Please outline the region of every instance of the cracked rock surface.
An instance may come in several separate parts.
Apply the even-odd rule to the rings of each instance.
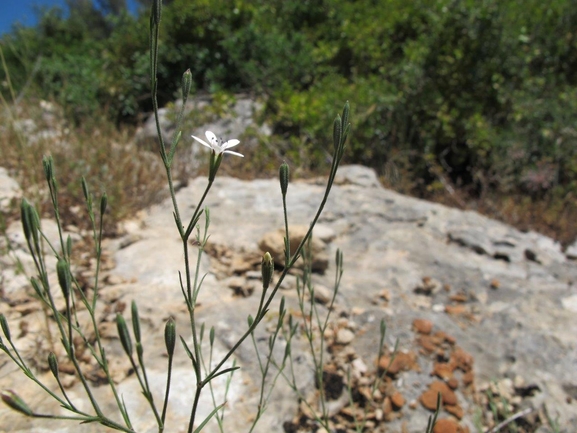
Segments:
[[[577,263],[572,249],[565,254],[558,243],[538,233],[524,233],[474,212],[458,210],[397,194],[380,186],[373,170],[358,166],[342,166],[317,229],[329,266],[312,276],[319,289],[317,302],[325,312],[334,279],[334,259],[337,247],[344,252],[344,273],[326,345],[331,349],[327,374],[338,384],[350,364],[359,395],[370,382],[371,372],[394,364],[394,371],[387,371],[378,406],[372,413],[372,431],[423,432],[431,409],[433,390],[442,390],[444,403],[440,418],[455,431],[475,431],[475,415],[486,403],[486,390],[509,400],[512,411],[534,408],[533,416],[545,407],[567,432],[577,431]],[[182,254],[168,200],[123,224],[124,236],[105,242],[106,261],[98,317],[119,371],[117,379],[139,432],[156,432],[134,376],[126,365],[113,324],[114,312],[122,312],[129,319],[131,300],[137,301],[143,325],[144,345],[153,390],[160,401],[165,379],[163,328],[168,317],[175,317],[178,333],[190,342],[186,310],[180,293],[178,271],[182,271]],[[255,312],[260,293],[260,242],[265,234],[283,227],[280,188],[276,179],[247,181],[218,176],[205,204],[211,209],[210,244],[198,267],[206,275],[197,310],[200,321],[216,328],[216,355],[225,353],[246,327],[246,317]],[[16,340],[17,346],[25,348],[31,359],[47,355],[49,348],[44,336],[43,317],[9,255],[1,257],[2,293],[0,308],[14,330],[26,328]],[[258,372],[252,344],[243,344],[234,358],[242,368],[234,377],[227,399],[226,432],[246,432],[257,400]],[[280,379],[256,432],[306,431],[307,410]],[[168,432],[184,432],[194,385],[189,360],[179,346]],[[287,197],[290,223],[296,226],[308,225],[323,194],[323,179],[290,183]],[[0,432],[87,432],[108,431],[99,426],[27,419],[2,405],[0,409]],[[46,412],[59,410],[0,353],[0,388],[16,390],[32,406]],[[191,215],[207,181],[197,177],[177,193],[183,215]],[[309,356],[303,353],[296,366],[303,395],[314,399],[315,391]],[[347,422],[358,408],[347,406],[337,385],[332,405],[336,425]],[[287,279],[278,294],[285,296],[290,309],[296,310],[295,276]],[[383,318],[388,326],[383,357],[378,359],[379,322]],[[106,386],[99,385],[95,391],[109,409],[112,405]],[[82,389],[70,374],[70,393],[81,401]],[[390,353],[398,338],[400,357],[395,365]],[[257,336],[265,348],[268,334],[266,323]],[[208,414],[212,408],[208,399],[201,404],[201,413]],[[25,259],[24,246],[14,243],[14,252]],[[224,392],[222,382],[215,388],[221,400]],[[48,371],[39,376],[53,385]],[[8,228],[17,233],[18,225]],[[206,431],[217,431],[213,424]]]

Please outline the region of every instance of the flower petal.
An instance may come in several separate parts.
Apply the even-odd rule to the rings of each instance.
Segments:
[[[239,144],[240,142],[239,140],[235,139],[231,139],[224,143],[223,143],[222,147],[223,149],[227,149],[235,146]]]
[[[206,133],[205,134],[212,148],[216,150],[221,148],[220,144],[219,146],[219,141],[214,133],[210,131],[206,131]]]
[[[230,154],[241,157],[243,157],[245,156],[241,154],[233,151],[227,150],[226,150],[222,153]]]
[[[197,137],[192,135],[191,137],[203,145],[207,147],[212,149],[212,146],[207,143],[203,140]]]

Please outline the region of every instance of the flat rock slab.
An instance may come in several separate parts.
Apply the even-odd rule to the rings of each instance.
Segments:
[[[391,348],[397,338],[402,351],[417,354],[410,369],[400,370],[395,384],[402,396],[395,395],[394,401],[416,402],[436,379],[431,376],[433,369],[441,370],[432,357],[425,354],[423,339],[412,329],[415,318],[431,322],[434,332],[443,331],[474,359],[474,372],[478,386],[507,378],[531,386],[534,391],[528,402],[538,408],[543,402],[569,432],[577,428],[577,321],[575,317],[577,309],[577,264],[568,258],[556,242],[536,233],[525,233],[473,212],[466,212],[393,193],[374,182],[374,171],[357,167],[342,167],[319,224],[331,233],[329,266],[324,275],[314,275],[313,281],[325,289],[333,286],[335,265],[332,258],[338,247],[344,252],[345,269],[337,302],[338,310],[352,325],[336,334],[342,346],[353,347],[360,364],[374,370],[378,339],[378,324],[383,317],[387,325],[386,345]],[[218,177],[205,203],[210,209],[210,247],[198,264],[202,274],[207,273],[197,312],[199,320],[216,329],[218,353],[225,353],[246,327],[246,317],[255,312],[261,290],[257,284],[259,265],[254,260],[262,234],[284,227],[278,180],[245,181]],[[187,318],[178,281],[178,270],[182,271],[182,254],[169,200],[149,209],[141,222],[123,238],[110,241],[106,248],[116,262],[110,280],[123,283],[103,289],[117,292],[114,297],[128,304],[133,298],[137,301],[145,327],[145,352],[151,355],[151,373],[158,393],[162,393],[163,349],[162,330],[167,317],[175,317],[178,331],[187,340]],[[245,431],[257,398],[255,353],[249,343],[241,346],[235,358],[241,367],[228,397],[229,411],[227,432]],[[287,198],[290,224],[308,225],[325,190],[321,180],[290,183]],[[298,411],[296,399],[279,379],[279,388],[271,398],[271,406],[255,431],[282,432],[284,421],[292,420]],[[403,407],[399,418],[389,423],[394,432],[406,421],[409,432],[424,431],[429,411],[417,403],[414,409]],[[206,185],[206,178],[197,178],[176,194],[184,218],[191,215]],[[45,423],[31,422],[0,406],[0,418],[5,432],[41,431]],[[13,374],[14,368],[0,359],[0,385],[18,390],[26,380]],[[456,394],[463,409],[461,424],[473,430],[474,402],[459,390]],[[175,396],[171,432],[187,420],[186,405],[189,399]],[[180,349],[179,385],[184,393],[194,387],[194,379],[184,372],[190,363]],[[281,291],[291,308],[296,308],[295,284],[292,276]],[[303,392],[312,392],[314,381],[304,355],[302,367]],[[105,431],[93,426],[80,427],[54,422],[52,431]],[[133,376],[120,383],[128,398],[138,394]],[[149,419],[144,404],[129,406],[139,419]],[[243,284],[236,276],[248,281],[245,291],[232,290]],[[142,432],[155,430],[143,420]],[[16,323],[20,318],[14,315],[8,319]],[[266,330],[260,334],[266,343]]]

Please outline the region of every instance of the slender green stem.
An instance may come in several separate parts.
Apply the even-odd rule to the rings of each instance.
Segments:
[[[104,215],[101,215],[100,218],[99,229],[97,239],[95,239],[96,257],[96,268],[94,278],[94,283],[93,296],[92,309],[95,310],[96,306],[96,302],[98,297],[99,281],[100,270],[101,266],[102,244],[103,227]],[[96,232],[94,232],[94,233],[96,237]]]
[[[22,371],[25,375],[38,385],[45,391],[62,405],[65,407],[67,406],[65,401],[58,396],[35,377],[19,355],[17,351],[13,349],[17,354],[17,358],[9,351],[7,347],[4,346],[4,351],[12,360]]]
[[[175,220],[177,224],[177,228],[182,238],[184,236],[183,232],[184,228],[183,228],[178,205],[176,198],[175,190],[173,182],[171,167],[165,163],[165,169],[169,186],[169,190],[175,216]],[[155,116],[158,117],[157,111],[155,111]]]
[[[213,181],[209,181],[205,190],[197,206],[193,215],[190,220],[190,222],[185,232],[185,236],[182,241],[187,241],[191,233],[194,228],[194,226],[198,221],[199,216],[202,211],[202,205],[205,199],[213,184]]]
[[[183,245],[185,264],[185,269],[187,289],[187,295],[190,300],[189,311],[189,316],[193,341],[193,347],[195,359],[195,374],[197,383],[201,383],[201,375],[202,375],[200,363],[200,346],[198,343],[198,339],[195,316],[195,308],[196,300],[194,294],[196,291],[191,282],[191,274],[189,260],[189,253],[188,242],[183,241]],[[195,275],[195,283],[196,281],[197,275]]]
[[[73,411],[78,412],[78,410],[69,398],[60,380],[59,376],[56,376],[55,378],[61,392],[68,403],[68,404]]]
[[[209,381],[219,370],[263,319],[267,310],[274,298],[288,272],[294,265],[305,244],[312,233],[312,229],[320,217],[328,199],[334,177],[339,160],[335,159],[331,172],[331,176],[328,181],[324,196],[305,236],[297,248],[287,267],[282,272],[276,285],[270,293],[266,302],[264,303],[262,311],[255,317],[252,325],[237,341],[223,358],[205,378],[203,382]]]
[[[129,359],[134,370],[136,374],[137,379],[143,392],[143,394],[152,410],[157,422],[159,428],[162,428],[163,424],[154,403],[152,395],[148,386],[147,382],[141,375],[138,371],[138,368],[134,359],[130,354]],[[144,371],[143,374],[144,377]]]
[[[290,240],[289,233],[288,218],[288,214],[286,200],[286,194],[282,194],[283,215],[285,228],[285,232],[286,244],[287,251],[285,251],[285,267],[287,267],[289,263],[291,254],[290,251]]]
[[[167,379],[165,395],[162,412],[161,419],[163,427],[164,429],[168,403],[169,396],[170,390],[172,370],[173,356],[169,356],[168,364]]]
[[[195,393],[193,401],[193,405],[191,409],[191,413],[187,432],[192,433],[198,405],[200,398],[201,393],[204,386],[202,383],[198,382],[197,384]]]
[[[145,389],[145,394],[148,401],[153,411],[159,427],[159,431],[162,431],[164,428],[163,422],[154,403],[154,399],[152,393],[151,393],[147,375],[145,366],[144,361],[140,353],[138,355],[139,364],[141,368],[144,381]]]

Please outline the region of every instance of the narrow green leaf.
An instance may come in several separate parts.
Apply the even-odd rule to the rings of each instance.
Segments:
[[[200,433],[205,426],[210,420],[219,410],[225,406],[226,402],[218,406],[213,409],[213,410],[194,431],[193,433]]]
[[[212,376],[211,380],[217,377],[227,373],[236,371],[237,370],[241,368],[238,366],[233,367],[227,368],[217,373],[213,376]]]
[[[81,179],[81,183],[84,197],[87,204],[91,205],[91,197],[89,192],[89,188],[86,180],[84,176]]]
[[[341,123],[342,121],[342,130],[346,130],[345,129],[349,123],[350,103],[347,101],[343,109],[342,118]]]
[[[341,143],[342,133],[342,127],[340,115],[339,117],[338,114],[334,121],[333,126],[333,140],[334,148],[336,151],[339,147]]]

